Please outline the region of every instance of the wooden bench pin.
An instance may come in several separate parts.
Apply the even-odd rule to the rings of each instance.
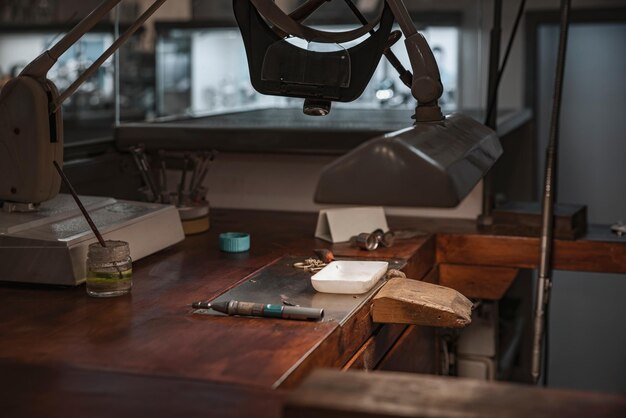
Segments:
[[[373,299],[372,312],[373,323],[394,323],[455,328],[463,328],[471,323],[472,302],[456,290],[450,288],[416,280],[406,278],[403,273],[390,270],[388,274],[389,280]]]

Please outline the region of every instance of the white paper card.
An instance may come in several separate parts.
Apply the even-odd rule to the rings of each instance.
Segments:
[[[320,210],[316,228],[315,237],[327,241],[334,243],[345,242],[350,240],[350,238],[364,232],[372,232],[380,228],[385,232],[389,230],[386,219],[383,207],[358,207],[356,208],[341,208]]]

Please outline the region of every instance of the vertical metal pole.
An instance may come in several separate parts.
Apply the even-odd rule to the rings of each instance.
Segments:
[[[496,112],[498,94],[497,94],[504,70],[506,66],[518,28],[525,8],[526,0],[521,0],[519,5],[518,10],[511,34],[506,48],[504,57],[498,71],[496,80],[495,87],[492,91],[492,95],[489,99],[485,121],[485,125],[491,120],[492,114]]]
[[[490,34],[490,49],[489,64],[488,87],[486,109],[487,116],[485,122],[486,125],[495,131],[497,127],[497,101],[498,79],[500,60],[502,8],[502,0],[494,0],[493,22]],[[493,204],[492,176],[489,172],[483,179],[483,190],[482,213],[479,219],[479,223],[483,225],[488,225],[492,224],[491,215]],[[490,113],[489,109],[490,105],[494,108]]]
[[[552,258],[554,231],[554,208],[557,180],[557,158],[560,114],[568,32],[570,5],[570,0],[562,0],[560,8],[561,15],[560,24],[560,33],[551,123],[550,129],[549,142],[547,147],[544,183],[544,192],[542,202],[542,230],[540,246],[540,255],[539,278],[537,289],[534,322],[531,373],[534,383],[538,382],[541,375],[543,340],[544,342],[544,330],[549,299],[549,295],[552,284]]]
[[[502,0],[495,0],[494,4],[493,25],[490,34],[490,48],[487,102],[486,104],[487,108],[492,107],[497,109],[497,99],[498,77],[500,62],[501,34],[502,32]],[[484,124],[494,130],[497,128],[497,112],[493,110],[489,116],[488,114]],[[493,105],[491,105],[493,99]]]

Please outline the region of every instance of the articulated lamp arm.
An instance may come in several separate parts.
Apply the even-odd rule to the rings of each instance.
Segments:
[[[88,15],[84,18],[58,42],[48,50],[44,52],[25,67],[19,76],[28,76],[36,78],[46,78],[48,72],[58,59],[63,54],[108,14],[122,0],[105,0]]]
[[[90,30],[122,0],[105,0],[91,13],[49,50],[45,52],[27,66],[21,74],[40,78],[44,77],[60,56],[64,53],[82,37],[86,33]],[[51,104],[51,113],[56,112],[65,100],[71,96],[86,80],[136,32],[154,12],[160,8],[167,0],[156,0],[119,38],[115,40],[109,48],[99,57],[63,92]]]
[[[60,109],[63,102],[119,48],[167,0],[157,0],[82,74],[61,95],[46,75],[58,58],[63,54],[115,7],[122,0],[105,0],[50,49],[42,54],[25,67],[18,77],[8,82],[0,92],[0,164],[0,201],[11,202],[15,210],[33,210],[40,203],[53,198],[59,193],[60,181],[52,162],[63,164],[63,122]]]
[[[438,101],[443,92],[443,88],[438,67],[431,49],[426,40],[417,30],[403,1],[399,0],[386,0],[405,37],[405,45],[412,68],[413,76],[411,91],[418,103],[415,116],[417,122],[425,122],[438,121],[444,119]]]

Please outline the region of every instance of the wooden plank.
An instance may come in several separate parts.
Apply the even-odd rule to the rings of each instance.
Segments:
[[[416,280],[399,278],[393,278],[387,282],[373,299],[372,310],[372,318],[375,323],[394,323],[457,328],[466,327],[471,321],[472,302],[455,290],[441,286]]]
[[[514,268],[482,266],[472,266],[449,264],[441,264],[439,267],[439,284],[456,290],[468,298],[475,298],[493,300],[500,300],[508,289],[518,274],[519,270]]]
[[[437,263],[507,267],[518,268],[537,268],[539,260],[539,238],[466,234],[439,234],[437,238]],[[626,240],[616,241],[597,241],[582,239],[574,241],[556,240],[554,250],[554,268],[560,270],[584,271],[614,273],[626,273]]]
[[[623,417],[626,410],[626,396],[564,390],[546,389],[522,385],[479,381],[479,380],[384,372],[370,372],[317,370],[299,388],[288,395],[285,406],[285,418],[341,417],[346,418],[384,417],[473,418],[477,417],[490,418],[552,418],[557,417],[580,418],[612,418]]]

